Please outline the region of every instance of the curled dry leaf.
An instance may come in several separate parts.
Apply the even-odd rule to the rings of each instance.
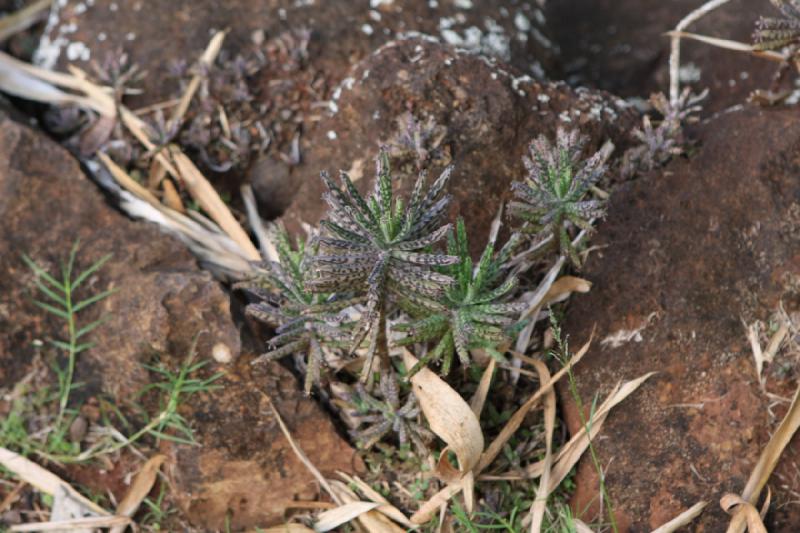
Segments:
[[[395,507],[385,498],[357,476],[352,477],[340,471],[338,475],[352,486],[354,486],[366,497],[372,501],[381,504],[375,510],[382,513],[397,522],[411,529],[413,525],[405,515],[400,510]]]
[[[573,276],[563,276],[555,281],[550,287],[543,299],[544,306],[565,300],[571,294],[575,292],[582,293],[586,293],[590,291],[592,283],[585,279]]]
[[[379,506],[373,509],[363,512],[356,517],[360,525],[369,533],[403,533],[403,529],[399,527],[383,514],[379,512]],[[356,494],[346,485],[339,481],[335,480],[331,482],[331,487],[336,494],[338,499],[346,504],[353,503],[365,503],[360,501]]]
[[[762,518],[758,511],[753,504],[737,495],[728,493],[724,495],[720,501],[721,508],[733,516],[726,533],[732,533],[746,530],[750,533],[767,533],[767,530],[763,523]]]

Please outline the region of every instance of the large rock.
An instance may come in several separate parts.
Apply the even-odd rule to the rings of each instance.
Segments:
[[[541,1],[503,0],[491,3],[468,0],[373,0],[369,2],[345,2],[278,0],[228,0],[223,8],[214,0],[173,0],[169,2],[138,0],[65,0],[55,5],[36,57],[38,62],[46,66],[71,63],[87,68],[91,59],[102,63],[106,55],[124,51],[148,73],[146,101],[155,102],[168,96],[177,86],[168,80],[170,62],[175,60],[194,61],[207,45],[211,32],[228,28],[227,46],[234,55],[249,42],[254,31],[263,30],[268,38],[293,29],[310,30],[309,58],[313,67],[335,81],[341,80],[348,66],[384,43],[406,34],[423,33],[469,50],[509,61],[525,72],[542,74],[553,63],[555,52],[545,29]]]
[[[689,161],[677,160],[662,172],[627,184],[613,194],[607,221],[599,226],[595,241],[601,250],[587,265],[585,274],[595,285],[590,294],[576,300],[568,314],[568,327],[574,347],[585,341],[596,326],[595,345],[575,370],[578,389],[587,406],[597,392],[603,397],[616,382],[656,370],[659,374],[613,411],[595,445],[607,473],[607,483],[623,531],[649,531],[700,500],[711,501],[692,531],[723,531],[727,519],[717,503],[724,492],[740,492],[783,411],[768,408],[771,401],[760,387],[744,325],[771,318],[780,301],[790,315],[799,311],[797,293],[800,259],[797,254],[798,231],[800,126],[793,111],[747,108],[706,123],[697,134],[703,145]],[[770,531],[797,531],[797,507],[783,506],[800,485],[791,470],[800,452],[797,442],[784,455],[776,475],[772,477],[773,509]],[[780,353],[774,366],[766,371],[767,391],[791,397],[800,369],[791,354]],[[596,472],[587,459],[578,468],[575,508],[584,510],[597,494]],[[581,422],[566,386],[560,390],[570,431],[580,429]]]
[[[370,189],[374,175],[373,160],[381,143],[396,147],[405,131],[408,115],[412,114],[431,137],[427,144],[431,174],[435,176],[449,162],[456,164],[449,188],[454,197],[451,214],[466,217],[474,253],[481,248],[501,202],[510,198],[510,183],[524,177],[522,156],[527,153],[530,141],[540,134],[554,135],[558,127],[577,128],[590,137],[590,149],[596,149],[607,140],[613,140],[619,154],[630,144],[629,132],[639,117],[620,100],[604,93],[571,89],[563,83],[538,82],[501,63],[464,53],[452,47],[424,40],[412,39],[389,43],[353,68],[337,93],[335,115],[323,121],[313,134],[299,191],[285,218],[290,227],[297,227],[299,221],[315,223],[324,216],[326,207],[321,198],[324,186],[318,177],[319,171],[349,170],[362,192]],[[404,153],[395,161],[401,186],[409,189],[416,177],[414,154]]]
[[[63,323],[32,304],[33,275],[21,258],[25,253],[50,272],[56,272],[77,239],[81,242],[76,268],[83,269],[109,252],[114,257],[86,281],[81,298],[112,287],[118,291],[79,318],[83,325],[105,314],[110,319],[88,337],[96,345],[79,356],[75,380],[87,384],[72,395],[75,407],[102,391],[111,395],[123,409],[132,395],[152,380],[142,365],[156,356],[174,370],[186,357],[195,338],[199,360],[223,354],[235,360],[230,365],[211,363],[204,372],[225,372],[221,388],[194,397],[181,411],[202,447],[170,446],[167,468],[177,490],[170,493],[187,513],[187,518],[203,530],[222,530],[229,514],[234,527],[264,526],[281,519],[293,498],[314,499],[318,491],[313,478],[289,448],[260,391],[267,393],[312,461],[327,475],[339,470],[353,471],[355,451],[339,436],[325,412],[312,400],[304,397],[295,377],[278,364],[251,369],[249,356],[238,358],[241,338],[231,316],[230,297],[209,274],[200,270],[183,244],[143,222],[132,222],[108,205],[71,156],[50,139],[0,115],[0,350],[0,387],[12,386],[27,372],[37,349],[54,356],[48,344],[39,349],[34,341],[65,336]],[[102,493],[112,489],[119,499],[127,491],[126,477],[138,469],[132,457],[123,456],[113,471],[99,473],[96,468],[70,468],[70,477]]]
[[[703,3],[695,0],[565,0],[546,3],[548,25],[561,52],[562,76],[572,84],[583,84],[612,92],[625,97],[647,97],[651,92],[667,91],[669,86],[668,63],[671,40],[663,34],[673,29],[679,21]],[[777,65],[772,62],[685,39],[682,43],[682,80],[699,90],[710,88],[710,96],[705,105],[707,112],[715,112],[743,102],[753,89],[768,89]],[[767,1],[733,0],[690,26],[689,31],[748,43],[759,15],[774,16],[778,13]]]
[[[105,315],[108,320],[90,335],[95,345],[80,356],[76,380],[89,382],[96,393],[99,388],[117,398],[127,398],[148,382],[147,372],[141,365],[157,353],[188,354],[194,335],[204,330],[198,341],[198,355],[208,359],[218,343],[235,358],[240,350],[239,332],[230,316],[229,297],[208,273],[199,270],[194,259],[181,243],[159,232],[152,224],[133,223],[108,205],[96,186],[84,176],[76,160],[62,148],[42,135],[3,116],[0,149],[0,217],[3,221],[0,236],[0,358],[0,383],[8,384],[21,377],[34,355],[36,339],[64,338],[63,322],[35,306],[31,300],[34,276],[21,257],[26,254],[52,274],[60,271],[60,262],[66,260],[74,243],[80,241],[76,270],[84,269],[108,253],[113,257],[87,281],[77,295],[80,299],[113,287],[117,292],[79,315],[79,324],[87,324]]]

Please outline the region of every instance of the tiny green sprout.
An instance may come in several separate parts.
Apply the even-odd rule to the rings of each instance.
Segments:
[[[247,314],[276,328],[276,334],[269,342],[271,350],[259,357],[255,362],[274,360],[292,354],[305,354],[305,376],[304,391],[309,395],[312,385],[319,383],[325,360],[323,346],[338,348],[345,346],[349,338],[339,313],[362,300],[338,300],[330,293],[312,293],[305,289],[305,282],[312,257],[318,251],[316,238],[308,243],[298,239],[296,248],[293,248],[285,228],[279,226],[276,242],[280,262],[270,262],[262,265],[257,271],[256,280],[259,285],[247,289],[261,300],[246,307]],[[277,291],[277,296],[268,290]]]
[[[512,189],[517,200],[509,204],[510,214],[526,222],[520,231],[535,234],[540,241],[552,235],[561,253],[570,259],[576,267],[580,267],[580,260],[571,240],[568,230],[569,223],[587,231],[591,230],[591,220],[604,216],[605,210],[601,200],[584,200],[591,188],[606,172],[605,164],[614,146],[608,143],[588,159],[583,159],[581,155],[588,139],[575,130],[569,132],[559,127],[554,145],[543,135],[534,140],[530,147],[530,158],[525,157],[524,161],[528,174],[524,182],[513,182]]]
[[[519,235],[515,234],[498,254],[494,252],[494,243],[489,241],[475,269],[471,259],[464,221],[459,217],[455,232],[448,237],[447,254],[461,258],[459,263],[439,268],[444,273],[456,281],[435,305],[421,306],[411,301],[401,300],[401,306],[412,316],[418,318],[410,323],[397,324],[393,327],[408,334],[398,343],[404,345],[438,339],[437,344],[409,371],[409,378],[430,362],[442,360],[441,375],[448,375],[455,353],[466,368],[470,363],[470,350],[482,349],[499,360],[504,360],[497,347],[511,343],[511,332],[520,314],[525,308],[525,304],[510,302],[510,297],[518,285],[516,277],[506,275],[505,264],[519,241]]]
[[[453,282],[451,277],[436,271],[434,267],[456,264],[459,257],[430,252],[429,248],[447,235],[451,225],[442,225],[451,196],[443,193],[451,175],[452,168],[448,167],[425,193],[425,173],[420,173],[407,204],[402,198],[394,198],[388,152],[383,147],[377,159],[377,176],[373,192],[365,200],[346,173],[340,173],[342,189],[325,172],[321,176],[328,190],[324,197],[329,206],[328,218],[321,223],[327,233],[319,239],[323,253],[314,257],[311,278],[306,281],[306,287],[313,293],[349,292],[365,296],[365,307],[355,327],[351,341],[351,352],[356,350],[369,335],[366,359],[362,373],[362,382],[372,375],[373,359],[378,351],[386,358],[385,323],[390,297],[399,297],[422,303],[431,301],[441,296]]]
[[[755,50],[775,50],[800,43],[800,0],[769,0],[781,13],[784,18],[773,18],[761,17],[756,24],[756,29],[753,36]]]

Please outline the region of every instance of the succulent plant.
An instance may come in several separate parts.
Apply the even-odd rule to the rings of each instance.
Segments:
[[[784,18],[775,18],[761,17],[757,22],[753,38],[756,50],[773,50],[800,43],[800,0],[769,0],[782,14]]]
[[[685,152],[686,141],[683,131],[683,125],[697,120],[693,115],[703,108],[698,104],[707,96],[707,90],[697,95],[691,93],[688,87],[680,94],[678,101],[673,104],[663,93],[653,94],[650,99],[651,105],[663,117],[655,128],[649,116],[644,116],[642,129],[634,129],[633,134],[641,144],[625,152],[622,168],[624,177],[630,177],[640,171],[649,171],[664,165],[674,156]]]
[[[562,255],[570,258],[576,267],[580,267],[580,260],[572,244],[568,228],[569,223],[586,230],[591,230],[591,220],[604,215],[605,211],[601,200],[584,199],[592,186],[602,177],[606,170],[605,163],[613,147],[609,142],[589,159],[583,159],[581,155],[588,139],[575,130],[569,132],[559,127],[554,145],[542,134],[530,144],[530,157],[523,157],[528,174],[524,182],[513,182],[512,189],[517,200],[509,203],[509,213],[525,221],[520,230],[526,233],[532,233],[542,240],[551,234]]]
[[[352,394],[350,403],[354,408],[353,419],[357,426],[351,433],[362,449],[369,449],[382,439],[395,434],[401,446],[411,442],[421,454],[427,454],[427,443],[433,440],[434,436],[419,420],[420,409],[412,392],[408,391],[405,400],[401,402],[401,394],[400,387],[394,374],[390,372],[384,372],[381,377],[379,388],[379,395],[374,396],[367,392],[361,383],[356,385],[356,391]]]
[[[359,299],[347,300],[336,299],[334,295],[326,293],[311,293],[305,289],[304,283],[312,257],[318,251],[315,239],[308,243],[298,239],[296,250],[292,248],[288,234],[282,226],[278,228],[276,245],[279,255],[279,262],[270,262],[262,264],[256,275],[257,286],[248,287],[248,291],[261,300],[246,307],[247,314],[275,328],[275,335],[269,342],[271,350],[259,357],[256,362],[270,361],[292,354],[305,356],[305,393],[309,393],[313,384],[319,384],[321,370],[325,363],[323,346],[337,348],[346,346],[349,336],[340,313],[344,309],[357,303]]]
[[[456,283],[433,305],[421,306],[406,301],[402,307],[417,319],[407,323],[395,324],[394,329],[407,332],[407,336],[398,343],[404,345],[438,339],[436,345],[409,371],[409,377],[415,374],[420,368],[428,363],[441,360],[441,375],[448,375],[455,353],[464,366],[470,364],[470,350],[483,349],[492,356],[502,360],[502,355],[497,349],[500,345],[511,342],[510,330],[526,306],[521,303],[513,303],[508,300],[518,284],[516,277],[507,275],[503,266],[519,241],[519,235],[515,233],[498,254],[494,252],[494,242],[488,242],[475,269],[470,254],[464,221],[459,217],[455,232],[451,232],[448,241],[448,254],[459,257],[460,263],[439,268],[442,272],[453,278]]]
[[[407,204],[393,197],[392,180],[387,150],[381,149],[377,162],[377,174],[374,191],[366,200],[362,197],[347,174],[340,173],[342,186],[341,190],[326,173],[321,174],[328,191],[324,197],[329,206],[328,219],[321,223],[328,233],[320,239],[322,253],[314,257],[311,278],[306,281],[306,288],[315,293],[351,293],[365,296],[365,307],[352,336],[351,351],[355,351],[368,336],[367,355],[362,374],[363,381],[370,376],[375,352],[380,351],[386,357],[385,323],[388,301],[400,298],[423,304],[441,296],[453,282],[451,277],[436,271],[432,267],[451,265],[459,261],[458,257],[432,252],[430,247],[445,237],[451,226],[441,225],[451,196],[442,193],[453,170],[449,166],[423,195],[425,173],[420,173]]]

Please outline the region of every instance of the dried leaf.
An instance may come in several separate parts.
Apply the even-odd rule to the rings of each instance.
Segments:
[[[672,533],[683,527],[687,526],[696,518],[701,514],[708,502],[701,501],[697,503],[671,520],[652,531],[652,533]]]
[[[99,514],[109,516],[109,512],[83,496],[69,484],[54,474],[26,458],[5,448],[0,447],[0,464],[20,478],[40,491],[53,496],[57,493],[60,487],[65,488],[72,498],[78,501],[89,509]]]
[[[116,510],[116,515],[131,517],[135,514],[141,503],[147,496],[151,490],[156,480],[160,468],[166,459],[165,455],[158,454],[148,460],[134,479],[127,493],[119,503]],[[117,527],[111,529],[110,533],[123,533],[125,526]]]
[[[543,463],[543,471],[530,513],[531,517],[531,533],[540,533],[546,509],[547,500],[550,493],[549,484],[553,457],[552,452],[552,446],[556,415],[556,404],[555,391],[551,388],[545,396],[545,437],[546,451]],[[551,379],[551,375],[546,365],[540,361],[532,361],[539,375],[540,383],[548,383]]]
[[[484,441],[479,422],[475,414],[462,397],[437,375],[425,367],[411,378],[412,389],[433,432],[442,439],[455,454],[459,462],[459,470],[463,475],[471,471],[478,461],[483,449]],[[418,360],[407,350],[403,350],[403,357],[406,368],[412,368]]]
[[[381,504],[375,510],[387,516],[393,520],[409,528],[413,526],[409,519],[398,509],[392,505],[385,498],[357,476],[352,477],[342,472],[338,472],[339,476],[356,487],[363,494],[372,501]]]
[[[323,512],[317,517],[317,521],[315,525],[316,530],[322,532],[330,531],[357,518],[361,515],[378,507],[379,504],[372,502],[367,502],[357,501],[344,504],[336,508]]]
[[[543,306],[562,301],[574,292],[583,293],[589,292],[593,284],[585,279],[573,276],[562,276],[551,285],[543,299]]]

